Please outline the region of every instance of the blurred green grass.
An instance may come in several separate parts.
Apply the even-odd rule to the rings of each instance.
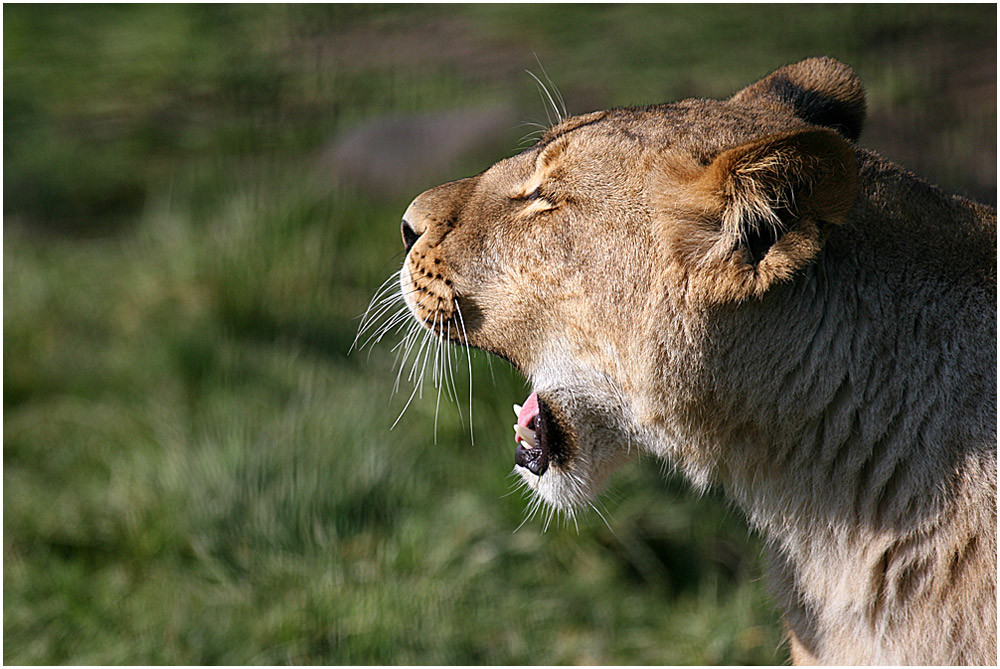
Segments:
[[[645,664],[781,663],[787,656],[759,574],[761,542],[717,496],[696,497],[657,463],[642,460],[617,476],[602,502],[611,527],[591,513],[577,527],[523,521],[525,502],[513,489],[509,405],[525,395],[524,381],[502,362],[473,358],[473,447],[467,409],[443,401],[435,432],[435,394],[429,389],[389,431],[409,392],[394,396],[392,344],[347,355],[367,300],[399,262],[398,216],[418,190],[487,166],[500,155],[475,153],[458,158],[446,174],[423,173],[414,155],[414,192],[374,192],[331,177],[320,160],[326,146],[377,116],[511,104],[527,117],[545,117],[529,76],[536,54],[576,110],[694,95],[725,95],[786,61],[825,52],[853,63],[868,83],[876,148],[906,157],[910,138],[878,128],[922,127],[930,177],[952,188],[995,201],[995,7],[825,6],[770,8],[698,6],[5,6],[4,10],[4,663]],[[992,106],[971,103],[986,98],[967,58],[994,58]],[[931,49],[938,71],[911,53],[916,43]],[[468,397],[468,381],[459,364],[459,396]],[[524,129],[510,128],[510,149]]]

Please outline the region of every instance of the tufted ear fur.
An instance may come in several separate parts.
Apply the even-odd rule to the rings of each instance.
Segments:
[[[844,222],[853,205],[857,189],[857,169],[852,147],[833,130],[801,130],[759,139],[721,153],[709,166],[688,164],[669,168],[659,202],[666,224],[665,233],[671,271],[680,281],[688,298],[713,302],[736,301],[763,295],[775,283],[787,280],[816,258],[832,225]]]
[[[834,59],[823,57],[816,57],[783,67],[735,94],[731,100],[742,103],[762,103],[780,107],[809,123],[833,129],[851,141],[857,141],[863,127],[866,111],[865,93],[858,77],[850,67]]]

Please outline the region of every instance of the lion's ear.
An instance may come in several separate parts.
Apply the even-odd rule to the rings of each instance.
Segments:
[[[832,225],[844,222],[854,204],[857,188],[857,168],[852,147],[834,131],[814,129],[761,138],[724,152],[707,166],[682,174],[661,202],[670,202],[665,211],[674,222],[667,227],[667,242],[674,268],[680,271],[692,296],[716,302],[759,297],[777,282],[787,280],[816,258]]]
[[[762,256],[787,233],[806,220],[820,224],[835,224],[844,221],[854,202],[857,188],[857,170],[853,151],[845,141],[832,132],[820,130],[805,130],[756,140],[724,152],[710,164],[701,178],[702,186],[715,191],[722,203],[722,229],[745,249],[751,262],[759,262]]]
[[[866,113],[865,93],[858,77],[850,67],[836,60],[825,57],[816,57],[783,67],[735,94],[732,98],[733,102],[748,103],[762,103],[781,107],[808,123],[834,129],[851,141],[856,141],[861,133]]]

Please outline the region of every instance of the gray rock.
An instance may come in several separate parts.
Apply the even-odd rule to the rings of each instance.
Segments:
[[[486,153],[484,167],[497,158],[496,150],[512,150],[516,141],[518,116],[512,107],[495,107],[452,110],[416,115],[390,115],[371,119],[336,137],[322,153],[321,162],[335,179],[361,187],[373,193],[395,195],[432,186],[444,180],[466,176],[456,171],[476,153]]]

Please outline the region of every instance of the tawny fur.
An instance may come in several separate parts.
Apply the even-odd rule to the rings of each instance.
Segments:
[[[401,286],[417,319],[438,330],[460,317],[450,336],[502,356],[522,370],[553,410],[567,437],[565,457],[540,476],[520,471],[529,485],[552,506],[565,509],[588,502],[615,468],[640,450],[656,454],[684,471],[696,486],[720,486],[770,542],[769,574],[775,597],[784,612],[795,662],[845,664],[996,664],[996,211],[944,193],[854,144],[864,121],[864,92],[850,67],[822,57],[783,68],[724,101],[692,100],[646,108],[613,110],[568,119],[548,131],[536,146],[478,175],[430,190],[417,198],[404,216],[419,237],[405,262]]]

